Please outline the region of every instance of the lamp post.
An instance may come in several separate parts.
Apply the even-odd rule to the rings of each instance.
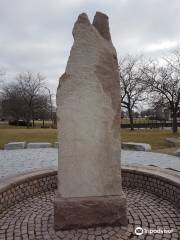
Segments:
[[[45,89],[48,90],[50,101],[50,107],[51,121],[52,123],[51,128],[53,125],[53,115],[52,104],[52,100],[51,93],[49,88],[44,86]]]

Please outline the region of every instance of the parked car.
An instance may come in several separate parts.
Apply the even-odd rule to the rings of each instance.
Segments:
[[[28,122],[24,120],[9,120],[9,125],[18,126],[27,126],[31,127],[32,125],[32,123],[30,122]]]

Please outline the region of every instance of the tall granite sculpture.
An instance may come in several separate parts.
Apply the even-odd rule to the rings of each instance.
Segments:
[[[94,18],[93,24],[91,24],[86,14],[80,14],[74,26],[73,31],[74,43],[72,47],[65,72],[60,78],[57,93],[57,111],[59,142],[58,192],[55,201],[55,229],[66,229],[87,227],[101,225],[127,225],[126,208],[126,199],[121,187],[120,148],[120,92],[117,57],[115,49],[112,44],[109,28],[108,18],[104,13],[97,12]]]

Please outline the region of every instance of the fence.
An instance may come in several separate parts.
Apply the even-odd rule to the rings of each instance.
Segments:
[[[143,119],[145,120],[141,119],[140,120],[136,119],[138,120],[134,120],[133,127],[138,129],[145,128],[149,129],[158,128],[162,128],[160,129],[167,128],[171,128],[172,126],[172,120],[168,121],[151,120]],[[131,126],[128,119],[124,120],[126,121],[122,121],[121,126],[121,128],[130,128]],[[180,121],[178,121],[178,127],[180,127]]]

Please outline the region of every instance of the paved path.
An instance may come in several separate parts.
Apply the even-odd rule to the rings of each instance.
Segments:
[[[17,174],[17,173],[22,172],[30,171],[35,169],[39,169],[53,167],[57,167],[58,158],[57,153],[57,148],[48,148],[46,149],[34,149],[12,150],[0,150],[0,177]],[[137,164],[135,163],[146,165],[155,165],[164,168],[171,168],[180,171],[180,157],[177,157],[164,154],[148,152],[128,151],[122,151],[122,164]]]
[[[123,189],[127,195],[128,211],[128,228],[110,227],[111,226],[65,231],[54,231],[54,219],[53,215],[54,208],[53,203],[54,195],[54,191],[51,191],[34,196],[12,206],[2,213],[0,215],[0,240],[36,240],[88,240],[128,240],[126,239],[136,240],[140,239],[147,240],[178,240],[180,236],[180,212],[169,202],[152,194],[136,189]],[[135,228],[141,226],[145,232],[151,230],[165,231],[162,233],[145,233],[139,237],[135,233]]]

